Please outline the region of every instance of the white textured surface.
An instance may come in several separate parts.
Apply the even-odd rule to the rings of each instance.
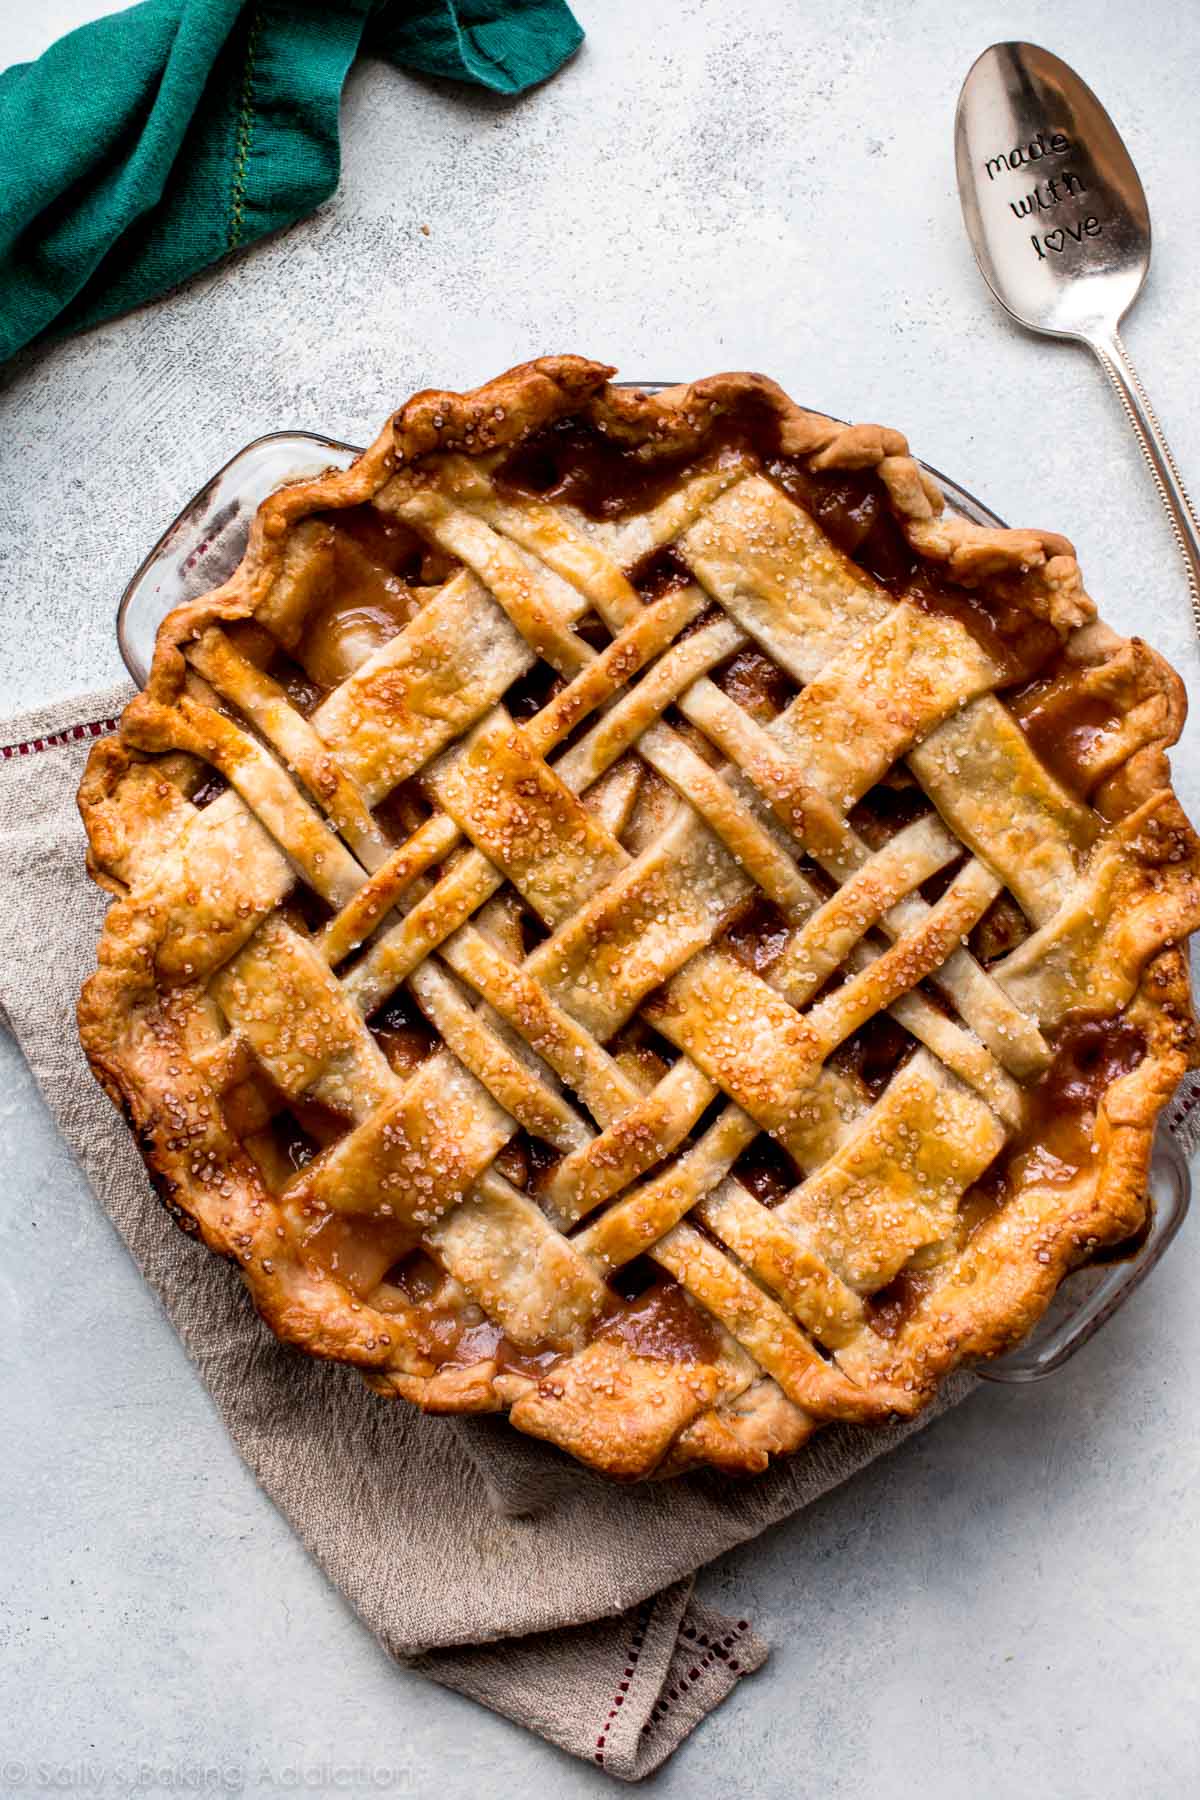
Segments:
[[[957,88],[972,58],[993,39],[1027,35],[1072,60],[1108,104],[1142,172],[1158,231],[1155,270],[1125,334],[1187,473],[1200,471],[1200,396],[1194,376],[1200,249],[1194,226],[1200,14],[1163,0],[1131,9],[1065,0],[1056,8],[866,0],[853,9],[765,0],[578,0],[590,41],[572,67],[542,91],[510,105],[367,65],[347,85],[344,184],[318,217],[161,303],[0,374],[0,712],[117,674],[112,614],[125,577],[182,501],[242,442],[284,424],[360,439],[414,386],[470,384],[543,349],[578,349],[643,380],[758,366],[815,406],[901,425],[925,459],[955,474],[1011,520],[1066,530],[1111,623],[1146,635],[1196,679],[1184,590],[1167,531],[1117,405],[1085,352],[1034,340],[1008,324],[979,282],[959,221],[949,135]],[[1037,1392],[989,1391],[819,1507],[704,1574],[715,1602],[751,1614],[776,1650],[654,1784],[665,1793],[1079,1800],[1190,1793],[1200,1774],[1196,1384],[1200,1347],[1195,1224],[1151,1282],[1073,1366]],[[330,1590],[235,1459],[178,1347],[45,1120],[19,1057],[1,1040],[5,1194],[0,1261],[0,1507],[8,1540],[0,1568],[0,1788],[116,1792],[117,1769],[157,1766],[144,1791],[167,1792],[201,1764],[226,1772],[225,1791],[278,1792],[287,1766],[375,1766],[335,1791],[489,1796],[526,1788],[597,1794],[609,1783],[467,1704],[394,1669]],[[0,64],[34,55],[59,32],[106,9],[90,0],[50,0],[0,14]],[[1175,760],[1180,791],[1200,814],[1194,726]],[[5,1755],[29,1765],[24,1785],[3,1773]]]

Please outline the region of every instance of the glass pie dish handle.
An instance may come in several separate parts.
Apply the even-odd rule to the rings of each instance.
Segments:
[[[357,446],[306,432],[277,432],[252,441],[223,466],[178,514],[145,558],[123,592],[117,615],[118,646],[128,671],[140,687],[146,684],[159,624],[173,608],[221,584],[234,571],[244,551],[254,513],[261,502],[281,486],[350,465],[361,452]]]
[[[254,513],[261,501],[282,485],[348,466],[360,452],[358,447],[317,434],[294,431],[269,434],[247,445],[213,476],[161,536],[127,585],[118,609],[117,634],[122,657],[136,683],[145,685],[159,624],[171,609],[221,584],[232,573],[243,553]],[[1091,1265],[1070,1276],[1031,1335],[1003,1358],[979,1366],[978,1374],[991,1381],[1027,1385],[1055,1372],[1107,1322],[1161,1258],[1183,1221],[1190,1199],[1190,1176],[1183,1155],[1164,1127],[1157,1137],[1150,1179],[1151,1225],[1125,1259]],[[998,525],[1004,523],[976,498],[937,470],[932,471],[953,510],[981,524]],[[652,391],[667,383],[624,384]]]

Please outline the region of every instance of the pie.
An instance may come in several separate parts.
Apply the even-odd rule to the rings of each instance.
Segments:
[[[94,1073],[127,1116],[161,1197],[180,1224],[237,1264],[259,1313],[284,1341],[357,1367],[376,1391],[443,1414],[507,1409],[512,1424],[617,1477],[760,1469],[830,1420],[872,1424],[916,1412],[955,1366],[997,1353],[1027,1333],[1067,1272],[1142,1230],[1154,1122],[1196,1053],[1183,941],[1200,920],[1200,845],[1173,795],[1166,755],[1185,717],[1181,681],[1154,652],[1098,623],[1069,542],[1047,531],[987,529],[951,513],[898,432],[803,412],[765,377],[730,373],[652,394],[610,386],[611,368],[568,355],[529,362],[470,394],[418,393],[350,469],[285,487],[262,504],[237,573],[164,621],[148,686],[91,756],[79,795],[94,877],[114,895],[78,1014]]]

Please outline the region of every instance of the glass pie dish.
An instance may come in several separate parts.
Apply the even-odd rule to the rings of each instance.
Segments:
[[[159,624],[174,607],[224,582],[241,557],[256,508],[270,493],[287,483],[348,466],[360,452],[356,446],[315,434],[300,431],[271,433],[250,443],[219,470],[168,526],[129,582],[118,609],[117,630],[121,654],[135,682],[145,684]],[[1058,1369],[1107,1322],[1161,1258],[1185,1217],[1190,1198],[1190,1176],[1179,1146],[1164,1129],[1159,1131],[1151,1170],[1149,1223],[1137,1241],[1069,1276],[1035,1330],[1013,1352],[978,1368],[985,1379],[1010,1383],[1033,1383]],[[931,469],[953,511],[982,525],[1002,525],[996,515],[959,485]],[[648,383],[632,385],[653,389],[667,384]]]

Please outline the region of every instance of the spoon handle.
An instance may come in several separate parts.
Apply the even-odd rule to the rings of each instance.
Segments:
[[[1184,560],[1194,621],[1200,636],[1200,526],[1171,451],[1140,380],[1115,327],[1110,331],[1087,338],[1117,393],[1140,444]]]

